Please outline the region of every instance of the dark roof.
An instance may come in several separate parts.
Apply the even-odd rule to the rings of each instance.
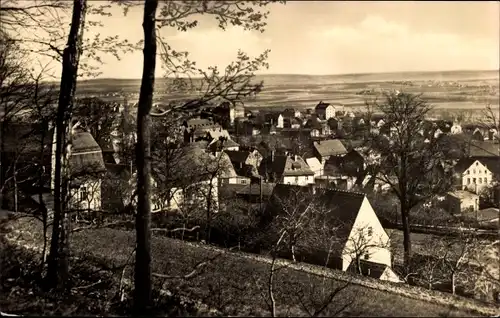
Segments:
[[[371,277],[376,279],[380,279],[384,272],[388,267],[387,265],[383,264],[375,263],[367,260],[361,259],[359,265],[361,272],[362,275]],[[347,271],[351,272],[358,273],[358,265],[357,263],[354,259],[349,266],[347,270]]]
[[[336,139],[332,139],[330,140],[326,140],[319,142],[314,142],[314,146],[316,150],[322,157],[336,155],[346,154],[347,152],[346,148],[345,147],[340,140]]]
[[[224,152],[228,155],[228,156],[233,164],[240,163],[244,163],[247,159],[251,152],[247,151],[240,150],[236,151],[228,151],[230,150]]]
[[[460,160],[459,161],[454,167],[454,171],[457,173],[462,173],[466,170],[477,160],[482,164],[486,166],[492,173],[496,174],[500,174],[500,160],[499,158],[491,157],[467,157],[469,158],[464,158]]]
[[[304,126],[305,128],[318,129],[322,129],[322,124],[317,117],[313,117],[309,119],[308,119]]]
[[[332,105],[329,103],[325,103],[322,101],[321,101],[316,105],[315,109],[318,110],[325,110],[328,106]]]
[[[493,157],[498,157],[499,155],[499,149],[500,145],[498,142],[490,141],[480,141],[472,140],[470,144],[470,150],[469,154],[470,156]]]
[[[337,228],[338,241],[342,247],[345,246],[362,204],[365,198],[365,194],[332,189],[325,189],[292,185],[278,184],[275,187],[269,203],[266,208],[267,214],[274,216],[278,215],[287,207],[283,204],[289,204],[293,205],[296,212],[300,213],[309,207],[315,206],[319,207],[317,213],[321,213],[325,221],[333,228]]]

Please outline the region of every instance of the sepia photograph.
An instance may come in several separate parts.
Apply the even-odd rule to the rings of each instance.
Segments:
[[[48,316],[241,317],[402,317],[500,317],[500,1],[428,1],[134,0],[0,0],[0,317]]]

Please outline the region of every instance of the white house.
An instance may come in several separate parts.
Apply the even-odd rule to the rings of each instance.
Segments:
[[[328,103],[325,103],[321,100],[315,108],[316,115],[321,119],[323,120],[327,120],[336,116],[336,111],[335,107]]]
[[[455,165],[454,170],[462,189],[472,191],[470,192],[478,193],[482,190],[490,186],[499,180],[500,172],[500,158],[496,157],[473,157],[471,158],[466,158],[461,160]]]
[[[71,142],[67,152],[69,159],[68,166],[70,177],[70,191],[69,195],[70,205],[71,209],[84,210],[101,210],[101,174],[106,171],[101,149],[90,133],[85,131],[79,127],[79,122],[70,131]],[[52,193],[55,188],[56,139],[56,129],[54,129],[52,152],[51,187]]]
[[[304,185],[314,184],[314,173],[310,168],[303,158],[297,155],[272,155],[262,161],[259,170],[260,175],[261,175],[272,182],[286,184],[306,186]]]
[[[462,132],[462,127],[458,122],[454,122],[450,129],[450,133],[453,134],[461,134]]]
[[[377,275],[379,278],[399,282],[399,278],[392,271],[390,244],[390,238],[382,226],[368,199],[364,194],[330,189],[316,189],[312,187],[301,187],[290,185],[277,184],[266,208],[270,215],[278,216],[284,213],[291,215],[287,209],[292,208],[295,215],[301,215],[308,212],[313,213],[318,220],[332,229],[332,238],[314,242],[312,246],[305,246],[303,248],[329,251],[339,269],[346,271],[351,267],[360,268],[362,264],[368,268],[372,267],[373,272],[387,272],[383,275]],[[364,274],[362,269],[360,274]]]
[[[276,127],[279,128],[284,128],[284,119],[282,115],[283,114],[279,114],[278,119],[277,117],[277,122]]]

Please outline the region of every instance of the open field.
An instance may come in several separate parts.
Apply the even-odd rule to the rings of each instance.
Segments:
[[[289,107],[300,108],[312,108],[321,100],[329,102],[335,105],[343,105],[354,108],[363,107],[366,100],[373,100],[382,90],[395,89],[415,93],[421,93],[438,109],[462,109],[475,110],[484,108],[486,104],[499,105],[499,71],[451,71],[449,72],[414,72],[317,76],[299,75],[258,75],[255,80],[264,82],[264,89],[257,97],[245,102],[245,106],[252,108],[264,107],[281,108]],[[78,82],[78,93],[86,95],[99,95],[112,100],[123,101],[123,93],[127,94],[132,102],[137,100],[141,81],[137,79],[97,79]],[[168,95],[164,93],[169,81],[168,79],[156,79],[156,102],[164,102],[181,97]]]
[[[333,315],[345,305],[355,301],[339,314],[343,316],[470,316],[479,312],[473,312],[473,307],[483,313],[495,311],[493,307],[460,298],[438,293],[429,294],[429,301],[419,300],[405,295],[415,293],[422,294],[421,289],[394,284],[384,285],[391,288],[384,290],[377,288],[380,282],[359,276],[353,276],[337,271],[329,271],[330,275],[322,277],[322,267],[308,266],[316,268],[315,273],[294,269],[298,266],[291,265],[278,271],[275,278],[275,293],[278,313],[295,316],[305,314],[298,298],[301,295],[319,296],[322,287],[331,290],[344,284],[346,276],[352,283],[334,298],[331,304],[323,314],[328,316]],[[236,315],[268,315],[264,297],[266,292],[265,285],[268,279],[269,265],[263,258],[241,253],[231,253],[215,248],[156,236],[152,241],[153,271],[170,275],[183,275],[188,272],[200,261],[209,259],[220,253],[203,271],[200,275],[188,280],[170,280],[157,282],[167,284],[170,290],[174,289],[195,299],[202,299],[204,303],[217,307],[223,303],[225,308]],[[100,259],[110,266],[121,264],[127,261],[135,245],[134,233],[120,230],[102,229],[76,233],[72,234],[72,249],[81,257]],[[30,221],[10,223],[17,233],[11,233],[16,237],[18,242],[34,247],[40,245],[39,225]],[[447,306],[437,300],[444,297],[448,300],[443,300]],[[401,292],[389,292],[393,289]]]

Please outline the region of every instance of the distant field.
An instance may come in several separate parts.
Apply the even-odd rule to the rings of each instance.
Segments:
[[[266,107],[274,107],[281,108],[285,107],[312,108],[321,100],[336,104],[355,108],[364,106],[366,100],[372,100],[383,90],[393,89],[415,93],[422,93],[424,97],[438,109],[468,109],[472,110],[484,108],[486,104],[499,105],[499,75],[497,71],[454,71],[452,72],[414,72],[371,74],[356,74],[321,76],[295,75],[265,75],[257,76],[255,80],[264,82],[264,89],[256,98],[246,101],[245,105],[251,108]],[[118,96],[107,96],[106,99],[123,101],[123,93],[130,94],[129,101],[137,100],[140,86],[140,80],[132,79],[96,79],[79,82],[78,87],[78,94],[85,94],[102,95],[108,93],[119,93]],[[168,86],[169,79],[156,79],[157,102],[164,102],[181,96],[162,96],[161,92]]]

